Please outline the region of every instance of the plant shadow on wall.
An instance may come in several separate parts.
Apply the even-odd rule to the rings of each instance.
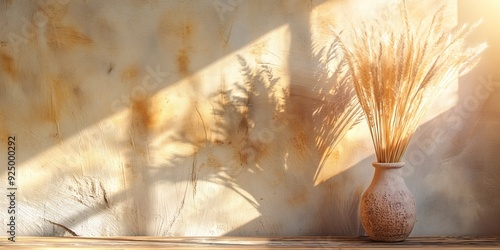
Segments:
[[[278,90],[277,85],[280,79],[274,76],[272,67],[266,65],[262,65],[252,68],[242,56],[237,56],[237,62],[239,63],[243,81],[226,87],[223,82],[219,91],[211,96],[213,109],[211,118],[213,123],[205,122],[197,129],[205,132],[205,140],[201,142],[190,141],[185,137],[178,137],[174,140],[184,143],[189,142],[194,149],[194,153],[186,157],[192,159],[192,168],[185,181],[189,182],[188,201],[183,201],[182,204],[190,203],[197,208],[192,211],[178,211],[185,221],[195,221],[199,214],[204,214],[207,219],[191,226],[199,231],[208,230],[212,235],[223,234],[233,228],[224,226],[224,219],[211,219],[219,217],[219,213],[226,214],[236,213],[229,208],[234,205],[247,211],[254,210],[261,215],[258,226],[252,225],[252,232],[248,231],[242,233],[258,235],[272,233],[277,234],[286,228],[278,228],[284,218],[270,218],[266,214],[275,214],[276,209],[284,205],[281,198],[291,187],[283,185],[286,177],[287,149],[276,142],[283,142],[288,121],[283,108],[284,92]],[[199,208],[195,203],[195,196],[206,196],[205,204]],[[235,216],[245,220],[247,215],[239,213]],[[211,189],[206,183],[216,184]],[[205,192],[208,188],[212,190],[209,195]],[[185,156],[179,155],[173,158],[186,158]],[[218,209],[213,209],[209,204],[215,205]],[[205,188],[197,188],[202,184]],[[226,198],[228,195],[234,198]]]
[[[29,4],[12,1],[2,1],[0,11],[5,19],[0,44],[0,73],[2,92],[2,117],[11,117],[1,121],[2,141],[10,134],[17,134],[21,140],[22,153],[16,163],[24,169],[20,180],[29,183],[19,198],[20,204],[28,204],[22,209],[24,219],[19,222],[19,234],[35,235],[64,233],[59,224],[79,234],[146,234],[139,231],[122,227],[120,219],[129,220],[120,213],[129,208],[121,203],[127,199],[145,199],[139,190],[136,196],[128,195],[121,191],[121,182],[127,182],[127,188],[140,190],[140,185],[150,191],[157,181],[139,185],[138,180],[151,180],[141,174],[157,164],[149,159],[150,146],[147,139],[155,140],[154,130],[140,122],[146,113],[154,114],[154,102],[144,100],[130,105],[131,99],[144,99],[178,87],[178,79],[191,77],[269,32],[286,24],[286,20],[275,18],[259,28],[241,35],[232,31],[239,9],[244,11],[247,5],[256,7],[252,11],[276,9],[286,14],[286,8],[275,8],[280,1],[249,2],[223,9],[226,21],[219,24],[220,14],[214,6],[217,1],[150,1],[113,6],[114,3],[66,1],[37,1]],[[121,132],[130,128],[135,147],[131,150],[117,142]],[[120,181],[122,165],[126,165],[132,178]],[[177,67],[181,73],[178,77],[162,75]],[[174,172],[167,168],[175,166],[177,159],[163,165],[165,172]],[[131,111],[132,121],[115,117]],[[158,178],[163,177],[162,183],[175,178],[163,172]],[[117,124],[119,128],[102,129],[101,124]],[[149,211],[134,208],[136,213],[145,213]],[[261,20],[262,16],[253,14],[252,19]],[[177,161],[187,162],[186,155]],[[322,1],[314,1],[313,6],[319,5]],[[208,10],[198,16],[200,9]],[[94,16],[90,23],[86,16]],[[125,164],[120,161],[125,153]],[[137,17],[149,17],[141,18],[129,25]],[[212,46],[226,43],[222,47]],[[156,169],[149,174],[156,174]]]
[[[127,155],[125,173],[127,182],[123,191],[109,195],[97,188],[96,197],[82,199],[89,208],[51,222],[56,233],[78,235],[78,226],[84,222],[93,221],[94,212],[125,206],[129,208],[123,218],[127,225],[129,235],[179,235],[185,232],[216,235],[300,235],[357,234],[359,230],[357,215],[357,195],[347,199],[350,203],[342,205],[344,201],[331,196],[330,190],[335,189],[342,193],[343,187],[328,180],[323,180],[317,185],[320,172],[329,167],[325,165],[334,147],[352,126],[358,123],[361,117],[360,108],[337,53],[337,42],[330,47],[317,49],[309,59],[310,66],[314,70],[302,73],[309,82],[308,98],[298,103],[292,102],[290,98],[294,90],[282,85],[275,68],[266,64],[253,65],[241,55],[237,59],[243,81],[226,86],[223,82],[218,92],[209,97],[212,108],[211,117],[203,115],[194,101],[188,109],[198,121],[182,119],[181,130],[164,137],[162,141],[154,143],[149,126],[151,100],[147,99],[132,104],[130,122],[130,141],[124,142],[133,144]],[[158,164],[153,159],[159,157],[148,154],[157,146],[169,144],[186,149],[179,153],[168,146],[164,151],[168,160]],[[226,217],[245,206],[244,201],[248,207],[243,209],[252,215],[238,214],[243,225],[237,228],[228,226]],[[173,183],[177,192],[164,194],[158,190],[171,189]],[[111,216],[99,219],[113,224]],[[204,134],[199,137],[192,136],[191,131]],[[236,205],[232,199],[240,197]]]
[[[282,85],[275,71],[280,70],[267,64],[258,63],[254,66],[242,56],[237,56],[243,81],[226,86],[222,83],[220,91],[212,96],[213,123],[200,115],[203,127],[197,129],[205,132],[205,142],[196,142],[183,135],[173,139],[178,142],[190,144],[194,151],[193,155],[176,155],[175,159],[192,159],[192,168],[189,173],[184,172],[185,182],[189,183],[174,217],[194,222],[202,213],[207,218],[191,226],[198,231],[206,232],[204,227],[218,227],[214,229],[206,229],[213,235],[322,235],[334,233],[355,234],[357,230],[336,230],[332,227],[348,228],[352,220],[357,221],[357,213],[352,211],[357,205],[357,201],[349,205],[349,218],[344,226],[328,220],[333,202],[320,202],[330,193],[315,185],[327,159],[335,146],[350,128],[360,121],[361,112],[343,65],[338,57],[336,41],[328,48],[318,49],[310,59],[313,71],[306,73],[313,88],[308,91],[312,98],[305,101],[299,112],[290,110],[290,88]],[[226,224],[227,218],[219,218],[221,213],[240,218],[245,224],[236,228],[220,226]],[[167,234],[176,232],[177,222],[170,220]],[[194,196],[205,196],[206,200],[203,206],[195,204]],[[249,214],[237,213],[230,208],[235,205]],[[339,216],[346,216],[341,207],[337,212]],[[217,209],[211,208],[209,204],[215,205]]]
[[[151,60],[152,65],[161,65],[162,71],[154,75],[162,78],[144,98],[132,98],[137,92],[139,83],[149,70],[135,65],[122,65],[103,59],[102,64],[86,60],[87,50],[79,51],[75,56],[69,52],[62,71],[73,71],[70,62],[81,62],[90,67],[70,78],[77,82],[65,86],[76,95],[83,92],[95,106],[75,110],[77,123],[70,119],[73,105],[67,105],[64,118],[57,116],[53,126],[59,128],[58,120],[65,122],[58,142],[38,143],[40,147],[33,147],[33,156],[54,147],[55,153],[76,158],[75,162],[61,158],[45,163],[34,172],[52,166],[56,168],[28,189],[38,193],[27,201],[25,223],[27,235],[52,234],[92,235],[112,234],[131,235],[179,235],[193,233],[205,223],[209,228],[215,225],[232,225],[218,230],[212,234],[248,235],[299,234],[327,234],[333,230],[328,209],[332,204],[316,202],[330,196],[329,192],[314,186],[314,180],[322,170],[328,155],[347,129],[354,124],[350,117],[338,118],[337,114],[358,108],[354,103],[336,100],[352,100],[352,93],[346,85],[331,81],[336,67],[326,67],[328,49],[320,49],[316,55],[306,53],[309,69],[304,74],[308,80],[307,93],[311,98],[295,105],[289,97],[298,94],[293,88],[283,87],[282,80],[276,76],[276,69],[265,65],[254,67],[242,57],[238,59],[244,81],[223,87],[209,102],[214,105],[212,117],[205,114],[193,100],[187,110],[197,119],[174,119],[181,125],[163,134],[165,141],[159,142],[157,125],[152,125],[157,108],[156,97],[163,89],[172,88],[176,83],[172,77],[163,77],[164,64]],[[97,122],[118,112],[113,100],[125,95],[126,103],[119,99],[120,109],[127,110],[128,116],[122,120],[127,134],[121,142],[111,138],[101,141],[102,132],[76,138],[76,148],[68,153],[55,147]],[[242,212],[241,228],[234,228],[235,222],[223,219],[227,212],[235,213],[240,206],[224,198],[229,188],[246,201],[256,212],[249,216]],[[186,67],[178,67],[184,71],[180,77],[193,74],[211,63],[228,54],[232,50],[212,57],[193,57],[191,61],[202,62]],[[115,84],[106,88],[111,96],[96,100],[103,97],[91,91],[93,84],[100,85],[103,81]],[[101,153],[116,153],[114,149],[121,149],[118,163],[92,156],[100,148]],[[105,77],[83,81],[83,76],[98,69]],[[271,29],[286,23],[282,21],[247,39],[248,43]],[[137,54],[151,55],[151,47],[140,45]],[[109,166],[123,164],[123,173],[117,173]],[[142,37],[127,31],[130,36],[123,40]],[[191,133],[205,133],[202,140]],[[217,188],[206,183],[214,183],[228,188]],[[179,25],[183,37],[185,31],[191,30]],[[207,234],[213,231],[199,229],[200,234]],[[68,103],[76,102],[76,98],[68,97]],[[193,89],[201,84],[192,80]],[[206,218],[198,225],[193,224],[201,218]],[[88,87],[71,89],[72,85]],[[53,89],[47,89],[48,98]],[[121,131],[111,135],[119,137]],[[310,8],[322,1],[315,1]],[[205,206],[203,200],[213,206]],[[52,121],[45,123],[52,127]],[[113,177],[123,175],[123,179]],[[110,51],[104,46],[101,50]],[[195,219],[190,219],[190,212]]]
[[[313,76],[314,80],[313,97],[308,109],[301,109],[301,116],[310,117],[311,121],[315,148],[314,163],[315,170],[314,179],[314,185],[325,189],[323,203],[318,204],[323,210],[320,216],[328,221],[323,231],[329,235],[348,235],[357,236],[363,234],[359,217],[358,209],[361,192],[359,181],[361,174],[352,174],[349,166],[340,166],[336,165],[342,157],[348,157],[344,149],[335,148],[348,131],[363,120],[362,108],[359,104],[350,78],[347,73],[345,62],[340,56],[338,46],[338,41],[334,40],[328,50],[324,47],[313,53],[312,62],[315,69]],[[303,98],[307,103],[312,99]]]

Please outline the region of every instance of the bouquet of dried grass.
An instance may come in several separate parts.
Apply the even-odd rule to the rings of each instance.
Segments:
[[[472,48],[466,48],[464,39],[476,25],[447,28],[443,23],[443,16],[444,8],[439,9],[432,17],[422,20],[412,20],[407,11],[406,5],[403,1],[400,10],[400,15],[396,15],[395,20],[386,17],[378,20],[372,24],[362,23],[362,29],[354,29],[349,40],[343,39],[338,35],[343,53],[348,65],[357,96],[367,119],[376,153],[377,161],[383,163],[400,162],[408,144],[427,108],[454,79],[467,72],[476,65],[479,60],[479,54],[488,46],[484,43]]]

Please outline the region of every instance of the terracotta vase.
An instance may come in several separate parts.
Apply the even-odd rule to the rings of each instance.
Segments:
[[[405,163],[371,163],[375,168],[374,176],[370,185],[362,196],[360,208],[362,223],[367,234],[373,241],[384,241],[388,242],[405,240],[412,231],[416,219],[416,215],[415,201],[413,195],[407,187],[401,175],[401,169]]]

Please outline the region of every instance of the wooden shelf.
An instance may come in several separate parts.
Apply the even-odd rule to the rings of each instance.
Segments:
[[[331,249],[422,249],[500,249],[500,236],[494,237],[412,237],[403,242],[389,243],[372,242],[366,237],[243,237],[16,237],[16,242],[10,242],[4,237],[0,241],[0,249],[44,249],[51,248],[74,249],[159,249],[163,248],[170,249],[312,249],[316,248]]]

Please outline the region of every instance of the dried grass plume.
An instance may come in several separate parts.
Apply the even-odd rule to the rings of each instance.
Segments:
[[[366,116],[376,153],[377,161],[382,163],[389,162],[400,162],[410,140],[427,109],[433,102],[453,80],[469,71],[478,63],[480,54],[487,48],[486,42],[475,47],[466,47],[464,38],[479,24],[453,27],[444,27],[444,8],[440,8],[435,14],[425,18],[414,18],[408,11],[403,0],[398,14],[385,16],[370,24],[362,22],[359,29],[353,28],[351,32],[336,36],[341,42],[341,47],[351,75],[358,99]]]

